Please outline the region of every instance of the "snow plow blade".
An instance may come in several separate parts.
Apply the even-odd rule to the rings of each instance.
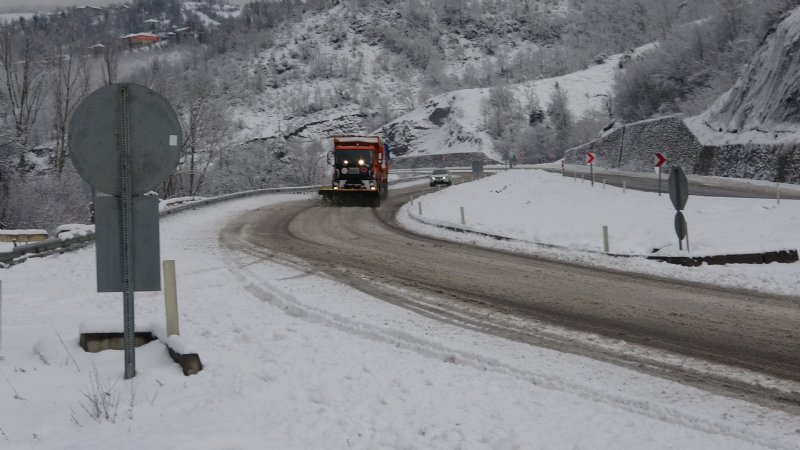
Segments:
[[[320,188],[319,192],[325,202],[337,206],[361,206],[376,207],[380,206],[380,195],[377,190],[355,189],[335,189],[328,187]]]

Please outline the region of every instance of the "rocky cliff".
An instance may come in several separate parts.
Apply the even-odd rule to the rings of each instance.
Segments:
[[[735,85],[718,99],[708,110],[697,116],[684,119],[674,116],[628,124],[590,143],[568,150],[564,156],[567,164],[583,164],[587,152],[593,152],[598,156],[594,163],[601,167],[632,171],[653,171],[654,153],[658,151],[667,155],[669,167],[679,165],[688,173],[800,183],[800,70],[800,8],[796,8],[771,30]]]

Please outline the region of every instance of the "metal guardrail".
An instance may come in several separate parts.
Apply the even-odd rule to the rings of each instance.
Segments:
[[[5,268],[24,261],[32,257],[41,257],[57,253],[61,253],[84,247],[94,240],[95,236],[93,231],[87,231],[86,234],[65,239],[53,238],[33,243],[18,246],[8,252],[0,252],[0,268]],[[165,209],[160,211],[159,215],[164,216],[224,201],[259,195],[279,193],[301,193],[317,191],[321,186],[314,186],[284,187],[262,189],[240,192],[189,202]],[[413,177],[390,181],[392,184],[428,178],[429,175],[418,175]]]
[[[54,238],[18,246],[8,252],[0,252],[0,268],[5,268],[22,262],[32,257],[41,257],[57,253],[62,253],[86,246],[95,239],[95,231],[87,231],[84,235],[71,237],[66,239]],[[279,193],[299,193],[312,192],[318,190],[320,186],[302,186],[300,187],[287,187],[253,190],[213,197],[186,203],[160,211],[159,215],[164,216],[224,201],[259,195]]]

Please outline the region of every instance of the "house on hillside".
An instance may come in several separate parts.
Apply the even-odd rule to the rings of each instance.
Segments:
[[[105,11],[105,9],[101,7],[94,6],[88,5],[84,5],[86,6],[77,6],[75,7],[75,11],[79,12],[83,12],[93,14],[102,15]]]
[[[160,38],[156,35],[152,33],[148,32],[143,32],[139,33],[134,33],[126,35],[121,38],[124,44],[131,48],[144,47],[148,47],[156,44],[160,42]]]
[[[106,46],[100,43],[98,43],[88,47],[88,49],[91,55],[96,56],[97,56],[101,55],[105,53]]]
[[[143,28],[144,30],[154,32],[159,30],[161,26],[161,22],[155,19],[148,19],[143,22]]]
[[[195,32],[192,27],[182,27],[174,29],[175,38],[177,42],[182,42],[187,39],[196,39],[197,37]]]

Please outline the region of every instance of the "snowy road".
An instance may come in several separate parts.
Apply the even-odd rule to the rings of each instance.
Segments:
[[[379,209],[326,207],[316,200],[307,200],[251,211],[229,224],[220,234],[224,246],[267,258],[293,262],[302,271],[326,273],[356,289],[438,319],[512,339],[625,364],[638,364],[645,369],[685,382],[698,383],[712,390],[727,390],[754,400],[796,408],[800,402],[798,391],[773,390],[728,377],[730,370],[744,369],[795,382],[799,381],[800,363],[795,356],[800,353],[800,313],[795,302],[787,298],[690,285],[647,276],[595,269],[416,236],[398,227],[394,221],[397,209],[418,188],[394,189],[389,204]],[[727,366],[722,370],[702,369],[685,362],[685,357]],[[546,330],[549,323],[572,330],[573,334]],[[668,352],[669,356],[652,357],[652,349]],[[613,342],[624,338],[624,349]]]
[[[0,272],[3,283],[3,336],[0,359],[0,447],[4,449],[303,449],[539,449],[800,449],[798,416],[600,361],[471,331],[462,326],[487,316],[479,304],[457,327],[402,309],[321,276],[300,260],[294,268],[275,263],[279,255],[232,240],[246,235],[230,232],[249,223],[241,219],[259,212],[292,210],[296,196],[271,195],[227,202],[162,219],[162,258],[177,260],[182,339],[201,356],[205,369],[189,378],[168,357],[164,345],[156,341],[137,349],[137,377],[123,381],[123,352],[84,353],[78,345],[78,331],[84,323],[122,329],[121,295],[95,293],[94,247],[45,258],[36,258]],[[136,294],[136,324],[163,328],[163,294],[157,292]],[[103,396],[120,403],[108,419],[95,419],[86,411],[87,393],[94,394],[92,372],[107,385]],[[568,336],[539,323],[530,331],[531,322],[508,319],[506,334],[528,332],[555,342]],[[429,299],[397,289],[395,298]],[[611,344],[620,353],[632,347],[618,340]],[[455,321],[449,304],[440,316]],[[370,287],[366,280],[355,278],[361,289]],[[679,357],[682,365],[691,364],[690,358]],[[217,241],[225,228],[225,242]]]

